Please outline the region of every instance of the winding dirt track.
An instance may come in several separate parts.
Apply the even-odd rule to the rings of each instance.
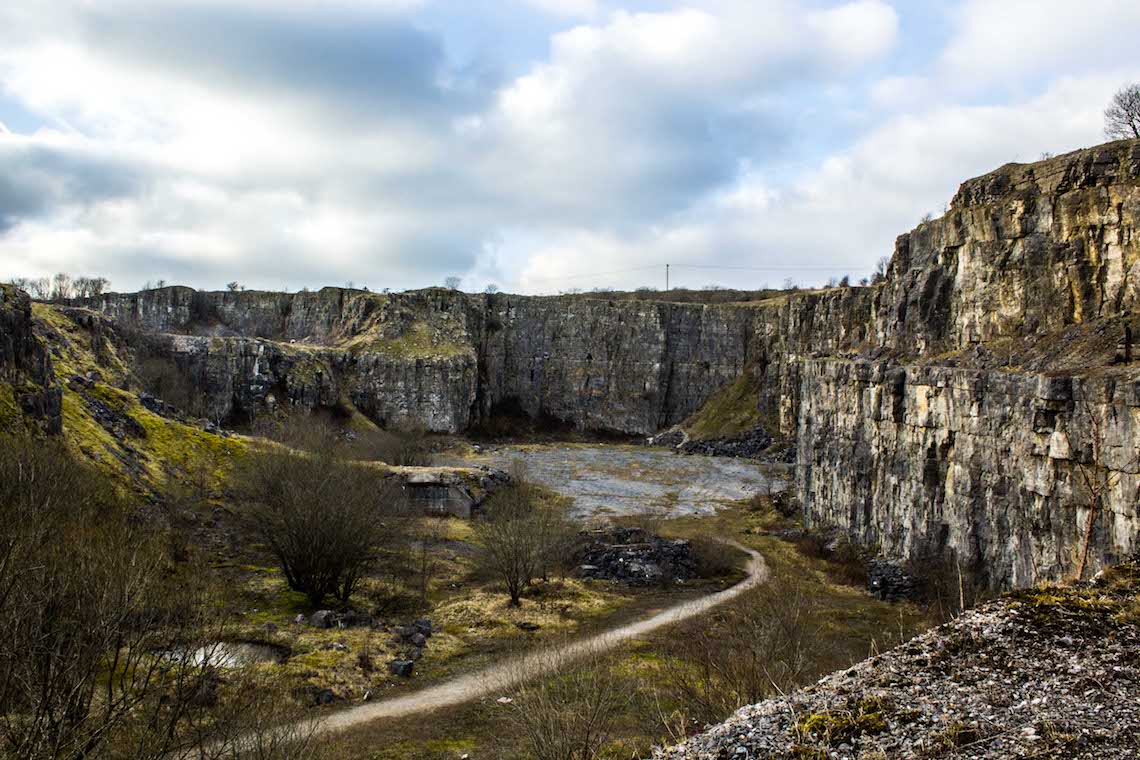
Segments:
[[[614,649],[624,642],[644,635],[663,627],[692,618],[729,601],[766,580],[768,573],[762,555],[736,542],[726,542],[750,555],[745,579],[726,590],[672,607],[650,617],[582,640],[520,656],[435,686],[429,687],[406,696],[395,697],[351,708],[334,714],[322,721],[317,729],[318,733],[334,733],[377,720],[404,717],[462,704],[490,695],[503,695],[502,690],[526,681],[558,671],[584,655]]]

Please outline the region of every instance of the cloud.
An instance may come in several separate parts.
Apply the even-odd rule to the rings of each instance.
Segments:
[[[1136,31],[1140,26],[1140,5],[1132,0],[1087,0],[1078,4],[1061,0],[967,0],[950,13],[955,31],[941,57],[941,62],[958,87],[969,89],[995,85],[1016,86],[1031,78],[1061,71],[1074,76],[1136,62]]]
[[[600,8],[598,0],[525,0],[526,4],[545,12],[558,16],[571,17],[591,18],[599,14]]]
[[[653,284],[664,262],[674,263],[674,282],[699,286],[715,280],[754,285],[869,271],[898,234],[948,201],[959,181],[1005,162],[1097,142],[1102,104],[1119,80],[1140,67],[1111,18],[1072,21],[1084,45],[1101,36],[1111,53],[1074,63],[1077,44],[1057,39],[1055,19],[1032,19],[1045,43],[980,2],[955,7],[948,46],[916,50],[913,38],[937,39],[927,20],[878,0],[715,0],[599,2],[520,0],[463,18],[492,25],[473,32],[451,25],[445,5],[413,0],[193,0],[62,0],[56,4],[21,0],[0,5],[0,93],[34,118],[4,119],[21,134],[0,133],[0,276],[45,274],[60,269],[105,273],[122,289],[159,277],[209,287],[235,279],[251,286],[294,288],[352,281],[375,288],[423,286],[457,273],[473,288],[493,280],[508,290]],[[1014,50],[990,49],[988,23],[1002,24]],[[494,47],[499,35],[529,36],[525,42]]]
[[[672,263],[673,283],[694,288],[719,279],[749,286],[778,285],[786,278],[813,285],[850,273],[855,279],[870,273],[879,257],[891,255],[896,236],[914,227],[925,213],[940,215],[961,182],[1012,160],[1033,161],[1044,151],[1056,153],[1099,142],[1100,108],[1116,80],[1109,75],[1061,80],[1039,96],[1002,106],[936,105],[918,114],[896,114],[846,149],[831,154],[787,184],[771,178],[762,167],[743,165],[733,182],[668,222],[628,234],[570,231],[544,241],[506,242],[497,252],[501,258],[514,247],[528,252],[509,265],[521,271],[523,284],[537,290],[617,284],[627,286],[660,285],[664,262]],[[596,278],[590,274],[618,268],[617,263],[642,270]]]

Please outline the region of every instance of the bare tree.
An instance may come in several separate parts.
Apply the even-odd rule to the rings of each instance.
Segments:
[[[1140,84],[1132,83],[1122,88],[1115,93],[1110,104],[1104,111],[1105,125],[1105,135],[1111,139],[1127,139],[1140,138]]]
[[[231,281],[226,284],[226,287],[229,292],[237,292],[241,289],[241,285],[236,281]]]
[[[516,482],[495,492],[484,504],[483,511],[475,525],[475,532],[481,546],[480,562],[503,583],[510,598],[511,606],[520,607],[522,593],[536,575],[541,544],[540,529],[529,488]]]
[[[316,608],[330,594],[345,604],[375,563],[379,546],[397,538],[404,513],[402,496],[396,487],[384,481],[380,472],[347,459],[343,440],[329,429],[313,425],[309,434],[313,437],[303,447],[307,452],[268,450],[251,455],[237,474],[236,482],[250,502],[248,517],[253,530],[267,543],[291,589],[305,593]]]
[[[51,295],[51,291],[52,287],[50,278],[44,277],[31,280],[28,284],[29,286],[28,292],[35,300],[44,301],[49,299]]]
[[[71,298],[73,293],[72,283],[70,275],[64,272],[59,272],[53,276],[52,281],[51,300],[60,301]]]
[[[1088,460],[1074,459],[1083,493],[1083,504],[1088,513],[1083,527],[1075,575],[1076,580],[1083,580],[1088,563],[1088,556],[1095,532],[1095,524],[1106,507],[1106,502],[1120,481],[1121,471],[1111,470],[1102,463],[1103,443],[1107,421],[1104,411],[1096,408],[1082,388],[1082,398],[1079,405],[1090,421],[1090,455]],[[1128,464],[1135,465],[1140,459],[1139,454]],[[1111,398],[1104,398],[1106,403]]]
[[[444,282],[445,287],[450,290],[458,290],[462,281],[460,277],[452,275],[446,278]]]
[[[480,559],[484,567],[495,575],[505,585],[512,606],[519,606],[522,593],[535,577],[548,577],[551,570],[559,567],[568,554],[575,533],[562,505],[556,498],[544,493],[527,480],[525,467],[516,461],[511,468],[512,484],[496,491],[484,504],[483,513],[476,523],[476,534],[481,545]]]
[[[484,292],[489,295],[492,295],[499,292],[499,286],[494,283],[490,283],[485,286]]]
[[[253,714],[221,692],[210,652],[225,635],[225,623],[203,567],[171,565],[164,556],[160,536],[124,502],[101,474],[76,462],[61,445],[40,440],[6,437],[0,440],[0,755],[11,757],[75,759],[105,757],[153,758],[189,755],[193,746],[216,741],[219,718]]]

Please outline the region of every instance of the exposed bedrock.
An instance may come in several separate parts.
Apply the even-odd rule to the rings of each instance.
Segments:
[[[37,420],[46,432],[59,433],[62,427],[62,389],[55,374],[50,352],[34,332],[30,297],[11,286],[0,284],[0,421],[7,423],[17,410]]]
[[[1111,378],[1089,379],[930,367],[898,367],[884,363],[819,360],[804,365],[798,448],[797,488],[811,526],[838,526],[893,557],[954,559],[995,587],[1022,586],[1073,572],[1094,496],[1097,513],[1089,549],[1092,566],[1119,561],[1137,550],[1139,528],[1138,489],[1140,482],[1140,381]]]

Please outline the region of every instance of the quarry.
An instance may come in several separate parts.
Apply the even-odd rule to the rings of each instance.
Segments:
[[[225,694],[239,645],[273,653],[252,665],[284,678],[292,706],[267,723],[306,728],[301,757],[322,747],[341,757],[497,757],[494,737],[526,733],[510,705],[544,704],[572,686],[623,718],[608,735],[630,758],[1135,757],[1140,751],[1140,609],[1136,596],[1140,519],[1140,320],[1140,140],[1121,140],[1028,164],[1009,164],[963,183],[944,213],[899,236],[882,281],[866,286],[771,291],[738,303],[681,302],[665,291],[641,298],[595,293],[534,297],[439,288],[385,294],[341,287],[299,292],[202,291],[176,286],[47,303],[0,285],[0,431],[53,441],[185,543],[171,562],[216,573],[227,590],[223,661],[212,665],[196,645],[193,667],[210,669],[211,689]],[[270,431],[307,416],[331,421],[337,447],[389,434],[427,443],[416,456],[353,452],[341,473],[367,471],[377,501],[393,487],[412,511],[382,517],[417,527],[380,553],[400,557],[405,575],[369,574],[349,603],[349,589],[305,597],[244,520],[248,498],[235,478],[245,460],[289,456],[315,465],[322,449]],[[561,531],[594,536],[592,554],[568,554],[564,569],[537,559],[517,594],[479,563],[490,542],[484,520],[522,493],[560,508]],[[782,667],[750,691],[741,672],[681,644],[717,640],[727,649],[772,640]],[[883,566],[914,581],[896,602],[873,596],[868,571]],[[612,670],[621,695],[569,675],[583,661]],[[780,639],[751,616],[812,621],[814,627]],[[233,757],[249,750],[247,724],[226,735]],[[513,671],[547,650],[559,663]]]

